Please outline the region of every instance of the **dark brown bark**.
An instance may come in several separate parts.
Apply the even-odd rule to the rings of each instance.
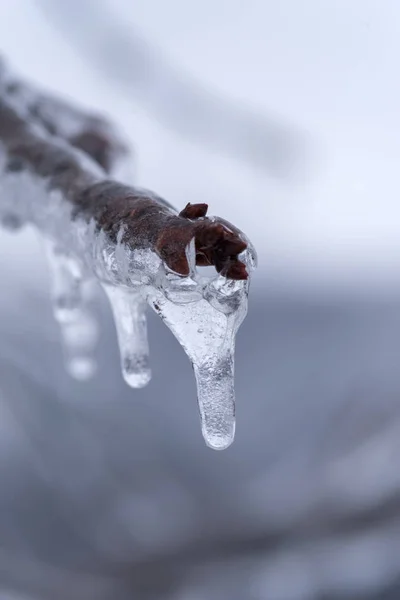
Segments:
[[[231,279],[239,280],[248,278],[246,267],[237,257],[248,246],[240,231],[222,219],[206,217],[208,206],[204,204],[188,204],[178,215],[166,201],[153,194],[105,178],[101,181],[82,164],[80,157],[70,145],[59,143],[55,137],[41,135],[14,109],[10,98],[0,99],[0,138],[7,151],[7,170],[15,172],[28,170],[47,181],[48,188],[60,190],[67,201],[73,205],[73,216],[94,220],[98,227],[106,232],[112,241],[116,241],[121,226],[125,226],[123,241],[132,248],[151,248],[162,258],[170,269],[183,276],[188,276],[189,270],[186,249],[191,240],[195,238],[196,262],[198,266],[213,265],[219,273]],[[87,131],[83,131],[80,140],[74,141],[99,163],[103,161],[101,148],[105,149],[110,145],[105,138],[101,143],[98,137],[89,135]]]

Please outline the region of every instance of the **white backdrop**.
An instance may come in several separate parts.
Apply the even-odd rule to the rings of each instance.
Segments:
[[[19,70],[41,84],[114,115],[138,149],[137,181],[156,190],[178,206],[201,199],[210,202],[211,211],[235,221],[251,236],[259,251],[263,278],[361,286],[362,282],[393,285],[400,276],[400,216],[398,168],[400,161],[400,82],[397,76],[400,51],[400,4],[395,0],[380,3],[372,0],[283,0],[279,3],[263,0],[239,1],[217,0],[198,2],[146,0],[117,0],[107,6],[124,27],[131,27],[159,51],[161,56],[214,91],[292,124],[305,134],[312,158],[304,181],[296,185],[279,182],[256,169],[185,140],[155,120],[140,101],[106,77],[53,23],[58,1],[0,0],[0,29],[1,49]],[[90,10],[89,2],[67,3],[79,22],[79,11]],[[89,30],[87,43],[97,43]]]

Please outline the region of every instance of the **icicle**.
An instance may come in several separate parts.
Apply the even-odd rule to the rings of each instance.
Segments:
[[[135,389],[143,387],[151,380],[151,372],[149,364],[149,348],[147,339],[146,304],[140,292],[128,288],[102,284],[111,304],[117,331],[121,360],[121,365],[123,376],[127,384]]]
[[[65,357],[66,369],[73,378],[83,381],[89,379],[96,373],[97,365],[92,353],[97,342],[98,336],[98,331],[97,324],[90,312],[83,309],[76,313],[73,321],[61,324],[61,332]]]
[[[230,352],[225,349],[216,353],[201,363],[192,362],[196,379],[198,400],[203,436],[206,442],[211,448],[219,450],[228,447],[233,441],[235,433],[235,402],[234,379],[234,361],[233,348]]]
[[[150,293],[148,299],[150,304],[171,330],[184,349],[191,361],[194,369],[197,386],[197,394],[203,435],[207,445],[219,451],[226,448],[233,442],[235,431],[234,355],[235,339],[237,331],[247,312],[247,303],[249,282],[228,280],[220,275],[213,279],[203,281],[203,297],[200,301],[190,294],[191,301],[184,303],[188,278],[182,278],[181,299],[176,291],[172,300],[168,293],[168,287],[163,293]],[[243,254],[242,260],[252,269],[255,260],[252,247]]]
[[[95,320],[86,306],[90,290],[87,286],[91,284],[82,279],[82,272],[78,261],[60,249],[52,241],[46,241],[45,244],[50,268],[51,288],[51,295],[53,306],[54,316],[60,325],[61,335],[66,367],[71,376],[79,380],[86,380],[92,377],[96,370],[96,364],[93,353],[98,337],[98,328]]]
[[[234,338],[239,324],[233,315],[225,315],[205,300],[184,304],[177,304],[164,297],[158,297],[153,303],[153,307],[173,333],[192,362],[196,378],[198,399],[203,435],[207,444],[214,449],[223,449],[230,445],[233,440],[235,431],[235,402],[233,378],[234,370]]]

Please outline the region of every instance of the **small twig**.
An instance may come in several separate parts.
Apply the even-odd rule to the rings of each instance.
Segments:
[[[43,233],[49,258],[54,316],[60,324],[67,369],[75,377],[82,379],[91,376],[95,368],[92,353],[96,338],[96,326],[87,311],[82,282],[97,278],[110,300],[116,324],[124,378],[131,387],[143,387],[150,379],[145,310],[147,303],[155,310],[178,339],[192,363],[196,380],[203,435],[208,445],[216,449],[226,448],[233,440],[235,429],[234,358],[235,335],[247,312],[248,278],[255,261],[254,249],[239,230],[222,219],[207,216],[208,204],[187,204],[179,214],[171,205],[151,192],[113,181],[105,171],[111,169],[122,146],[111,128],[98,118],[94,120],[43,94],[37,95],[23,83],[8,83],[0,72],[0,215],[3,223],[14,227],[29,221]],[[212,265],[221,276],[199,277],[196,266]]]
[[[190,270],[186,253],[186,249],[191,240],[195,239],[197,266],[214,265],[217,271],[228,278],[238,280],[247,279],[246,266],[237,257],[248,246],[238,229],[221,219],[206,217],[207,205],[187,205],[179,215],[162,199],[151,193],[111,181],[105,177],[94,177],[92,172],[84,166],[76,152],[67,144],[61,145],[56,138],[44,135],[29,123],[30,111],[26,117],[12,105],[12,97],[3,94],[0,100],[0,139],[6,150],[6,172],[27,172],[47,181],[48,190],[59,190],[72,205],[74,217],[79,216],[94,220],[98,228],[104,230],[114,243],[121,226],[126,226],[123,241],[131,248],[148,248],[155,251],[170,269],[181,275],[187,276]],[[112,148],[112,141],[105,138],[105,145]]]

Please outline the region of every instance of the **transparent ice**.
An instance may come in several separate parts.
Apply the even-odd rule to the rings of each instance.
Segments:
[[[80,261],[51,241],[45,240],[45,247],[48,259],[50,279],[50,290],[54,317],[59,324],[66,368],[72,377],[83,381],[91,378],[96,370],[96,364],[94,353],[98,337],[98,325],[87,305],[91,295],[90,281],[85,281]]]
[[[182,346],[192,363],[196,380],[198,402],[204,439],[209,446],[215,449],[223,449],[229,446],[233,440],[235,432],[234,352],[236,333],[247,312],[248,282],[230,282],[226,285],[227,279],[218,276],[217,280],[202,283],[202,297],[185,303],[185,291],[182,291],[182,299],[175,297],[174,301],[164,297],[149,298],[153,307],[173,333]]]
[[[215,449],[225,449],[233,441],[235,430],[234,356],[236,333],[247,312],[249,281],[232,281],[215,273],[208,277],[201,276],[201,271],[194,268],[195,252],[193,241],[186,250],[193,269],[189,277],[183,277],[171,272],[150,250],[132,251],[123,244],[120,237],[116,248],[107,247],[107,242],[100,235],[97,240],[102,248],[102,259],[97,262],[99,277],[104,277],[105,272],[115,274],[111,282],[103,285],[110,300],[114,315],[120,347],[122,368],[125,380],[133,387],[140,387],[148,382],[150,378],[145,312],[146,300],[174,334],[192,363],[196,379],[198,402],[204,439],[209,446]],[[240,257],[246,264],[250,273],[255,265],[256,258],[254,250],[250,244]]]
[[[149,349],[147,337],[146,304],[140,292],[111,285],[103,284],[104,289],[109,299],[113,313],[116,326],[121,359],[121,367],[123,376],[127,384],[134,388],[144,387],[151,380],[151,373],[149,361]]]
[[[8,227],[30,223],[43,235],[49,263],[54,315],[59,324],[67,369],[73,377],[83,380],[93,375],[95,368],[94,352],[98,332],[96,322],[88,307],[88,287],[96,279],[105,291],[111,305],[116,325],[123,376],[131,387],[143,387],[151,378],[146,322],[146,308],[147,302],[174,334],[192,363],[196,380],[198,402],[204,439],[211,448],[224,449],[233,441],[235,430],[234,357],[236,333],[246,314],[250,279],[246,281],[231,281],[213,271],[212,275],[202,275],[202,269],[196,269],[194,239],[185,250],[191,269],[188,278],[172,272],[150,248],[133,249],[124,243],[125,226],[121,227],[116,242],[111,240],[103,230],[99,231],[94,222],[72,216],[72,207],[60,191],[49,189],[48,182],[26,170],[15,173],[7,170],[7,153],[0,143],[0,220]],[[81,152],[72,149],[59,139],[65,150],[74,153],[95,182],[105,177],[103,171]],[[247,239],[248,247],[239,257],[246,265],[250,276],[256,260],[255,251]]]

